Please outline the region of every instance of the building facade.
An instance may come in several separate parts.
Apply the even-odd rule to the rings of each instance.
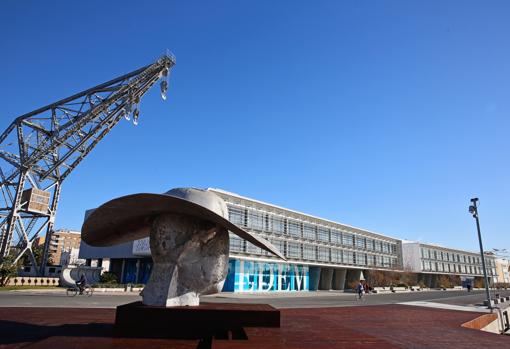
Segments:
[[[402,269],[401,244],[400,240],[362,229],[316,217],[244,197],[218,189],[207,189],[218,195],[226,202],[231,222],[270,241],[289,259],[284,262],[246,241],[231,233],[230,240],[230,258],[228,274],[223,291],[245,292],[270,291],[304,291],[322,289],[343,289],[353,282],[363,277],[363,271],[376,269],[397,271]],[[102,266],[108,262],[110,271],[114,271],[119,277],[119,282],[146,283],[152,267],[150,255],[149,239],[145,238],[140,240],[112,247],[96,248],[83,243],[79,256],[88,260],[88,264]]]
[[[206,189],[221,197],[226,202],[230,221],[240,227],[266,239],[279,249],[288,258],[285,262],[233,234],[230,235],[230,257],[228,273],[223,290],[233,292],[305,291],[322,290],[341,290],[348,288],[361,279],[376,272],[410,272],[418,274],[420,282],[429,287],[438,287],[442,277],[453,276],[460,278],[463,283],[474,286],[475,278],[481,278],[482,273],[480,257],[475,253],[415,242],[404,241],[356,227],[320,218],[242,196],[219,189]],[[149,237],[115,246],[98,248],[82,243],[79,257],[86,259],[88,265],[101,267],[118,275],[119,282],[140,284],[147,283],[152,267]],[[487,256],[487,266],[493,282],[497,282],[494,258]]]
[[[510,284],[510,264],[508,260],[503,258],[499,258],[495,260],[497,261],[496,262],[497,282],[500,284]]]
[[[51,260],[53,265],[62,265],[63,262],[68,263],[69,261],[68,255],[71,255],[73,249],[79,250],[81,242],[81,234],[79,231],[75,231],[64,229],[54,231],[51,235],[51,239],[49,245],[49,256]]]
[[[436,245],[410,241],[402,241],[403,266],[405,271],[409,271],[420,275],[420,280],[425,283],[428,287],[439,287],[440,280],[440,276],[457,276],[465,287],[468,284],[474,287],[476,278],[483,278],[483,268],[480,254]],[[486,255],[485,260],[489,281],[492,284],[497,282],[496,259],[494,256]]]

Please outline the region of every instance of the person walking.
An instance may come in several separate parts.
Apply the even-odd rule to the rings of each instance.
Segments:
[[[360,279],[358,286],[357,284],[356,290],[358,294],[358,299],[362,299],[364,291],[364,286],[361,280]]]

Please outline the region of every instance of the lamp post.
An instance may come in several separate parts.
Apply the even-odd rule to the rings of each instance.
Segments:
[[[486,292],[487,299],[488,303],[488,308],[492,310],[491,298],[487,273],[485,262],[484,253],[481,235],[479,220],[478,214],[477,203],[480,200],[477,198],[473,198],[469,201],[473,204],[469,206],[469,211],[475,219],[476,221],[480,251],[482,261],[482,265],[484,277]]]

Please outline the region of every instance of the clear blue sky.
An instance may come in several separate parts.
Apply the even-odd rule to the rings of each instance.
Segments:
[[[2,102],[1,128],[5,129],[14,117],[152,62],[168,48],[177,56],[177,64],[172,72],[168,101],[162,102],[156,88],[143,99],[139,127],[123,121],[109,134],[64,183],[56,227],[81,228],[84,211],[117,196],[139,192],[162,192],[177,186],[216,187],[275,204],[392,236],[477,251],[476,226],[467,209],[471,196],[481,197],[480,215],[486,248],[510,248],[509,216],[510,208],[510,3],[506,1],[227,1],[201,2],[141,1],[27,1],[5,0],[0,3],[0,94]]]

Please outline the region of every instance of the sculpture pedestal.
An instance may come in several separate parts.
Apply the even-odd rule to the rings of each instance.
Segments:
[[[280,327],[280,311],[266,304],[234,304],[214,303],[202,304],[198,306],[171,307],[149,306],[144,305],[140,302],[134,302],[116,307],[115,330],[116,336],[127,337],[158,338],[200,339],[213,337],[219,339],[247,339],[243,327]]]

